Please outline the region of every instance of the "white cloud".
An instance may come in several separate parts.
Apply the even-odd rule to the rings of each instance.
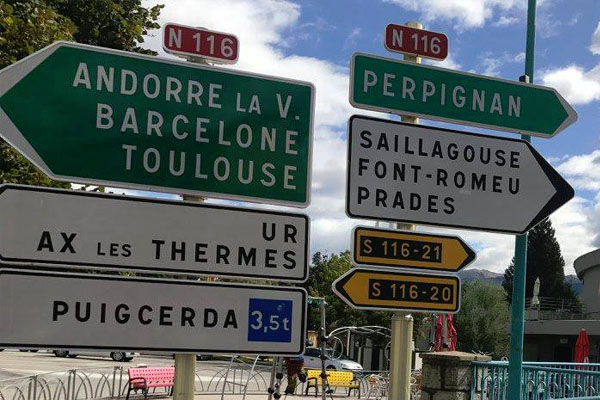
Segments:
[[[361,36],[362,29],[358,27],[355,27],[351,32],[346,39],[344,44],[344,48],[350,48],[355,46],[356,44],[357,39]]]
[[[579,256],[594,249],[595,248],[594,241],[600,225],[597,216],[590,218],[594,212],[594,203],[581,197],[575,197],[568,203],[551,216],[552,221],[565,263],[565,274],[574,274],[573,261]]]
[[[414,0],[385,0],[385,1],[396,4],[408,10],[420,13],[423,20],[427,22],[438,19],[454,21],[458,30],[482,27],[486,21],[491,19],[499,14],[499,23],[504,15],[505,22],[511,18],[502,14],[512,10],[524,10],[526,7],[526,1],[520,0]]]
[[[568,159],[558,166],[557,169],[562,175],[569,178],[570,184],[579,190],[600,191],[600,175],[598,171],[600,168],[600,150],[596,150],[588,154],[573,156]]]
[[[570,26],[577,24],[581,15],[579,14],[575,14],[567,23],[567,25]]]
[[[536,19],[536,30],[538,35],[542,38],[548,38],[556,36],[560,33],[560,29],[563,24],[563,17],[557,18],[551,13],[543,9],[538,11]]]
[[[541,78],[544,85],[556,88],[571,104],[586,104],[600,99],[600,64],[599,64],[587,71],[583,67],[573,64],[568,66],[541,71]],[[592,40],[589,49],[593,54],[600,55],[600,21],[592,35]]]
[[[493,26],[498,27],[502,27],[515,24],[519,21],[519,18],[507,16],[501,16],[497,21],[492,24]]]
[[[441,61],[437,61],[428,59],[423,59],[423,63],[426,64],[444,68],[456,70],[460,70],[462,69],[462,65],[458,62],[455,60],[456,54],[449,54],[446,59],[445,59]]]
[[[541,73],[541,79],[544,86],[549,86],[557,89],[568,102],[572,104],[585,104],[600,99],[600,65],[587,72],[582,67],[575,65],[571,65],[567,67],[543,71]]]
[[[525,52],[521,52],[514,56],[514,61],[517,62],[524,62],[526,57],[526,56]]]
[[[595,54],[600,54],[600,22],[599,22],[592,36],[591,44],[589,48],[592,53]]]
[[[483,73],[484,75],[493,76],[497,76],[500,72],[500,68],[504,63],[500,58],[492,56],[485,56],[481,58],[481,63],[484,68]]]
[[[500,70],[502,66],[508,63],[520,63],[524,61],[525,55],[524,53],[519,53],[515,55],[505,52],[500,55],[495,54],[489,51],[481,53],[478,57],[479,63],[483,68],[482,74],[490,76],[496,76],[500,75]]]

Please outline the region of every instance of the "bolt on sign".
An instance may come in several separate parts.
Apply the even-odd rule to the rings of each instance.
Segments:
[[[332,283],[332,288],[335,293],[350,306],[356,309],[398,311],[434,312],[457,313],[460,308],[460,278],[452,275],[436,275],[386,271],[377,269],[363,268],[352,268]]]
[[[151,279],[87,274],[69,274],[26,271],[0,270],[0,301],[3,311],[0,315],[0,348],[94,349],[101,350],[154,351],[220,353],[297,355],[303,353],[306,324],[306,291],[301,288]]]
[[[303,282],[308,276],[309,219],[306,215],[246,208],[236,208],[187,202],[150,199],[67,190],[15,185],[0,185],[0,262],[29,268],[32,264],[53,266],[66,265],[87,269],[91,268],[144,271],[189,275],[198,274],[271,280]]]
[[[360,116],[352,116],[349,121],[346,213],[352,218],[359,218],[402,222],[516,234],[524,233],[551,214],[574,196],[574,190],[528,142],[522,140],[481,135]]]
[[[309,83],[215,68],[74,43],[57,42],[0,71],[0,135],[54,180],[126,187],[303,207],[309,204],[310,175],[314,95],[314,87]]]
[[[438,60],[443,60],[447,57],[448,51],[448,40],[447,36],[441,33],[418,29],[402,25],[392,24],[388,24],[385,30],[384,41],[384,45],[387,50],[394,52],[404,53]]]
[[[573,109],[555,89],[491,77],[391,59],[360,53],[354,53],[351,60],[350,91],[350,103],[355,107],[377,111],[397,113],[418,117],[548,138],[553,136],[575,122],[577,115]]]
[[[214,62],[234,64],[238,58],[239,41],[235,35],[199,28],[181,25],[172,23],[167,23],[163,29],[163,49],[168,53],[188,57],[200,57],[211,60]]]
[[[391,230],[367,227],[354,227],[352,235],[352,250],[353,262],[357,265],[373,265],[385,267],[437,270],[449,272],[457,272],[473,262],[476,257],[475,252],[458,236],[439,235]]]

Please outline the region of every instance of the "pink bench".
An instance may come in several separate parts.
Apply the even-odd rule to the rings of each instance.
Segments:
[[[144,395],[144,398],[147,399],[149,388],[166,387],[171,387],[170,394],[172,396],[175,372],[174,367],[170,367],[137,367],[128,369],[128,381],[129,387],[127,395],[127,400],[128,400],[131,392],[141,390]]]

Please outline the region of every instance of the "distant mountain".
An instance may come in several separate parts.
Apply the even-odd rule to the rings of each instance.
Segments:
[[[458,274],[464,282],[469,282],[477,280],[482,280],[494,285],[501,285],[503,281],[503,274],[496,273],[491,271],[479,269],[469,269],[465,270],[461,270]]]
[[[491,271],[479,269],[468,269],[466,270],[461,270],[458,274],[461,278],[463,282],[469,282],[477,280],[482,280],[494,285],[501,285],[503,281],[503,274],[496,273]],[[565,277],[566,282],[571,284],[576,294],[581,294],[582,288],[582,282],[576,277],[578,276],[572,274]]]
[[[571,275],[567,275],[565,278],[566,282],[570,283],[572,286],[576,294],[580,295],[582,291],[582,286],[583,286],[582,282],[578,279],[576,275],[572,274]]]

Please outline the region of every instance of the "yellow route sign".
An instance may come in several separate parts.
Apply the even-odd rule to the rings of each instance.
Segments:
[[[363,268],[353,268],[333,282],[332,288],[336,295],[342,299],[353,308],[373,310],[433,312],[458,313],[460,306],[460,278],[452,275],[436,275],[417,273],[405,273]]]
[[[475,260],[476,256],[474,251],[458,236],[453,236],[426,234],[366,227],[356,227],[353,231],[353,262],[358,265],[373,265],[389,267],[426,269],[450,272],[457,272]]]

